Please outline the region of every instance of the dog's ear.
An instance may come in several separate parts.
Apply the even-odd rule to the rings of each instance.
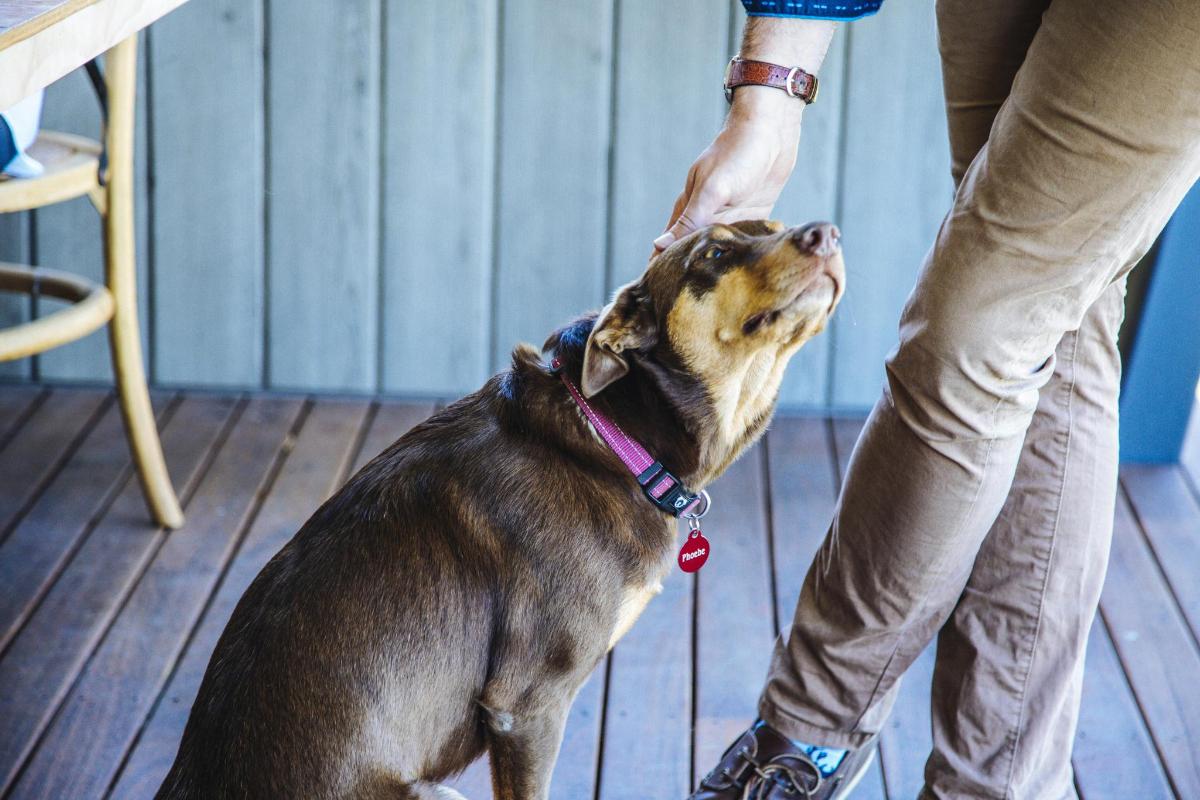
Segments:
[[[581,388],[584,396],[590,398],[630,371],[625,352],[645,348],[655,344],[656,328],[653,313],[641,283],[632,283],[621,289],[613,301],[599,315],[590,334],[585,348],[581,380]]]

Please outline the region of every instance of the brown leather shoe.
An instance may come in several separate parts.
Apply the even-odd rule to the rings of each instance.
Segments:
[[[720,762],[704,779],[688,800],[840,800],[849,794],[861,779],[874,756],[874,739],[846,754],[832,775],[824,776],[810,758],[786,737],[765,724],[749,729],[727,749]]]

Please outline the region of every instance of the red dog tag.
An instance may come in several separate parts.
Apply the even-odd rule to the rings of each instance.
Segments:
[[[680,569],[687,573],[692,573],[701,569],[708,559],[710,552],[710,544],[698,528],[690,529],[688,536],[679,553],[677,559]]]

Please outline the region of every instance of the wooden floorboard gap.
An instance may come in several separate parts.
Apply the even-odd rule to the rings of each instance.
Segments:
[[[107,393],[87,390],[60,390],[51,393],[39,407],[38,413],[29,419],[11,440],[7,460],[0,462],[0,485],[5,486],[5,493],[0,495],[0,544],[5,540],[19,521],[49,484],[87,434],[108,400]]]
[[[254,512],[257,495],[303,403],[297,399],[249,398],[191,497],[187,510],[195,517],[187,528],[160,537],[153,556],[58,713],[58,717],[48,729],[46,743],[31,757],[29,770],[17,786],[17,798],[93,797],[102,792],[162,685],[163,680],[230,555],[248,517]],[[71,770],[62,769],[55,754],[70,743],[74,751]]]
[[[31,726],[24,744],[0,747],[0,794],[15,786],[24,775],[51,727],[60,716],[63,704],[75,690],[86,669],[105,640],[126,604],[162,545],[163,529],[141,522],[151,538],[132,560],[129,576],[105,607],[96,612],[95,620],[81,637],[82,651],[64,656],[63,672],[54,678],[59,682],[49,689],[44,686],[52,677],[40,673],[36,679],[44,691],[51,691],[49,706]],[[200,432],[194,446],[198,457],[184,479],[176,485],[186,512],[193,488],[198,486],[216,450],[220,448],[241,405],[235,402],[229,411],[219,412],[221,424],[212,439]],[[137,515],[140,521],[145,513],[140,487],[131,477],[122,490],[120,500],[124,500],[121,514]],[[76,585],[59,590],[60,580],[44,600],[39,612],[45,612],[46,603],[56,591],[63,595],[53,610],[55,614],[71,614],[78,606],[74,594],[78,591]],[[13,659],[22,638],[28,636],[36,616],[31,616],[20,638],[15,636],[0,665],[0,683],[5,683],[5,668]],[[41,658],[40,644],[31,641],[23,657]],[[78,562],[83,549],[96,542],[97,527],[72,563]],[[115,500],[104,518],[110,519],[119,504]],[[178,433],[185,441],[194,431],[182,430]],[[214,411],[222,408],[228,403],[213,402]],[[11,714],[10,725],[5,732],[6,737],[13,735]],[[169,427],[166,436],[173,436],[175,432]],[[177,415],[172,420],[179,428]]]
[[[73,457],[82,443],[87,439],[96,423],[115,404],[115,398],[109,394],[98,405],[94,411],[48,467],[30,491],[25,501],[12,515],[0,532],[0,547],[4,543],[30,510],[38,501],[48,486],[52,484],[68,461]]]
[[[54,562],[39,580],[39,584],[30,595],[22,585],[31,578],[29,561],[35,556],[34,548],[48,545],[51,538],[38,531],[38,523],[53,527],[55,536],[61,536],[66,525],[58,514],[79,498],[78,493],[65,486],[62,499],[52,488],[39,499],[39,503],[45,500],[53,501],[44,513],[39,514],[39,504],[35,502],[22,522],[15,526],[10,537],[0,547],[4,583],[10,592],[0,604],[0,660],[26,622],[35,614],[45,596],[51,591],[59,577],[67,568],[133,475],[133,468],[124,439],[124,424],[114,404],[110,404],[109,411],[120,430],[115,434],[121,441],[115,443],[121,453],[117,470],[85,519],[63,549],[51,558]],[[168,399],[155,402],[162,407],[157,420],[160,429],[167,423],[181,398],[171,395]],[[9,610],[9,604],[19,602],[18,595],[29,594],[21,610]],[[102,463],[81,464],[81,469],[103,467]],[[22,541],[22,529],[29,527],[29,541]],[[5,549],[20,548],[11,555]],[[18,562],[22,557],[25,561],[25,570]],[[69,464],[63,469],[72,469]]]
[[[5,421],[6,428],[0,429],[0,458],[5,455],[4,451],[11,440],[49,395],[49,390],[44,388],[33,391],[30,398],[22,398],[17,407],[16,413],[12,413],[11,407],[8,411],[11,421]],[[6,393],[17,391],[24,391],[26,387],[19,387],[15,390],[5,385],[2,390]]]
[[[1176,467],[1158,467],[1150,468],[1134,466],[1122,471],[1119,491],[1125,502],[1157,570],[1161,583],[1167,590],[1181,619],[1185,621],[1195,650],[1200,655],[1200,585],[1197,581],[1200,569],[1200,503],[1194,503],[1189,507],[1179,508],[1180,502],[1189,503],[1192,499],[1186,487],[1174,486],[1175,497],[1161,493],[1139,500],[1139,491],[1147,488],[1145,481],[1140,481],[1136,476],[1148,469],[1154,469],[1153,481],[1160,484],[1177,478],[1182,483],[1182,475],[1175,472]]]
[[[764,479],[761,488],[762,497],[765,513],[769,583],[771,602],[772,628],[776,638],[781,634],[780,596],[777,573],[776,523],[772,501],[773,491],[772,476],[770,468],[770,445],[769,433],[761,438],[757,456],[761,459]]]

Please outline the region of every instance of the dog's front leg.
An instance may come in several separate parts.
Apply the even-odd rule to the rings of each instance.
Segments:
[[[519,715],[487,708],[488,738],[494,800],[548,800],[552,773],[561,743],[572,696],[567,695],[541,707],[536,713]]]

